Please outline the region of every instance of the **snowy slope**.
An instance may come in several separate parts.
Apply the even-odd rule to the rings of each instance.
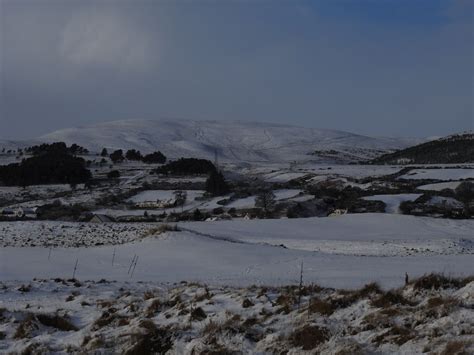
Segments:
[[[311,154],[317,151],[325,151],[334,150],[341,153],[340,159],[347,161],[373,157],[385,152],[405,147],[416,142],[408,139],[374,138],[340,131],[315,129],[267,123],[234,121],[199,121],[171,119],[167,120],[129,120],[109,122],[90,126],[60,130],[38,138],[38,141],[47,142],[64,141],[69,144],[76,143],[89,149],[98,151],[104,147],[111,149],[138,149],[143,152],[159,150],[170,157],[192,156],[196,157],[213,158],[216,150],[220,159],[228,161],[247,161],[252,162],[263,161],[328,160],[335,159]]]

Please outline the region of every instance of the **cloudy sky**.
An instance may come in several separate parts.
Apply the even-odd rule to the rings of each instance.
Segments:
[[[340,129],[364,134],[392,136],[425,136],[442,135],[474,128],[473,95],[474,68],[473,47],[473,22],[474,2],[470,0],[350,0],[305,1],[293,0],[136,0],[132,1],[70,0],[0,0],[0,139],[30,138],[61,128],[122,119],[180,118],[222,120],[255,120],[315,127]]]

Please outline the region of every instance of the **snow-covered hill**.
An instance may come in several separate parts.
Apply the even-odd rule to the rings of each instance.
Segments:
[[[38,138],[38,141],[48,142],[63,141],[69,144],[76,143],[89,149],[98,151],[104,147],[111,149],[137,149],[143,152],[159,150],[169,157],[193,157],[214,158],[216,150],[220,160],[257,162],[262,161],[290,161],[299,160],[350,161],[371,158],[395,149],[400,149],[415,143],[414,140],[370,137],[334,130],[325,130],[257,122],[227,121],[199,121],[168,119],[166,120],[128,120],[103,123],[84,127],[60,130]]]

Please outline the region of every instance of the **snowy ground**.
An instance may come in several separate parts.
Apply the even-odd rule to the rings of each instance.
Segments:
[[[303,282],[303,287],[257,287],[241,288],[208,286],[190,283],[183,283],[169,287],[154,283],[97,282],[57,279],[34,280],[26,283],[0,281],[0,353],[103,353],[142,354],[151,352],[173,354],[251,354],[255,353],[322,354],[412,354],[429,352],[435,354],[473,353],[474,347],[472,340],[474,325],[474,281],[429,276],[412,282],[401,289],[385,291],[373,284],[355,291],[327,289]]]
[[[470,179],[474,179],[474,169],[472,168],[460,169],[462,168],[446,168],[444,169],[414,169],[405,175],[400,176],[400,179],[423,179],[446,180],[444,181],[451,180]]]
[[[454,181],[450,182],[444,182],[440,183],[430,184],[419,186],[417,188],[418,190],[437,191],[441,191],[445,189],[449,189],[454,190],[460,185],[462,181]]]
[[[316,251],[332,254],[366,256],[387,256],[419,254],[424,255],[438,254],[443,255],[474,253],[474,237],[471,232],[474,228],[474,221],[466,220],[453,220],[426,218],[402,215],[378,214],[349,214],[338,217],[293,219],[258,220],[242,221],[219,221],[202,223],[196,222],[180,223],[179,227],[184,230],[193,232],[219,240],[265,245],[282,246],[289,249]]]
[[[357,287],[367,282],[378,281],[385,286],[397,286],[402,283],[404,272],[419,275],[434,271],[463,275],[470,272],[473,258],[474,244],[472,233],[474,221],[462,220],[447,220],[385,214],[362,214],[330,218],[311,218],[305,219],[232,221],[179,223],[180,232],[155,233],[147,224],[130,224],[137,241],[115,246],[100,246],[84,248],[66,247],[49,248],[33,247],[5,247],[0,249],[0,275],[3,280],[27,280],[37,277],[71,277],[76,259],[79,263],[76,276],[83,279],[143,280],[165,282],[175,282],[180,280],[195,281],[224,285],[273,284],[279,285],[297,282],[300,264],[304,260],[306,279],[326,286],[343,287]],[[139,259],[133,278],[126,273],[135,254]],[[70,247],[80,241],[83,234],[80,229],[76,229],[77,238],[69,237]],[[27,239],[35,239],[32,234]]]

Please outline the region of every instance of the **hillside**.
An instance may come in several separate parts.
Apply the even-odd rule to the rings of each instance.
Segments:
[[[468,163],[474,162],[474,133],[466,133],[464,134],[454,135],[431,141],[400,150],[395,152],[383,155],[372,160],[372,164],[445,164]]]
[[[48,142],[63,141],[69,144],[76,143],[93,151],[98,151],[104,147],[108,149],[137,149],[143,152],[159,150],[169,157],[174,158],[183,156],[213,159],[217,150],[219,160],[252,162],[267,161],[277,162],[282,161],[286,162],[296,160],[330,162],[336,161],[345,162],[371,159],[385,152],[407,147],[415,142],[408,139],[375,138],[334,130],[326,130],[256,122],[171,120],[124,120],[104,123],[77,128],[73,128],[56,131],[38,138],[38,142]],[[329,156],[324,152],[331,151]]]

